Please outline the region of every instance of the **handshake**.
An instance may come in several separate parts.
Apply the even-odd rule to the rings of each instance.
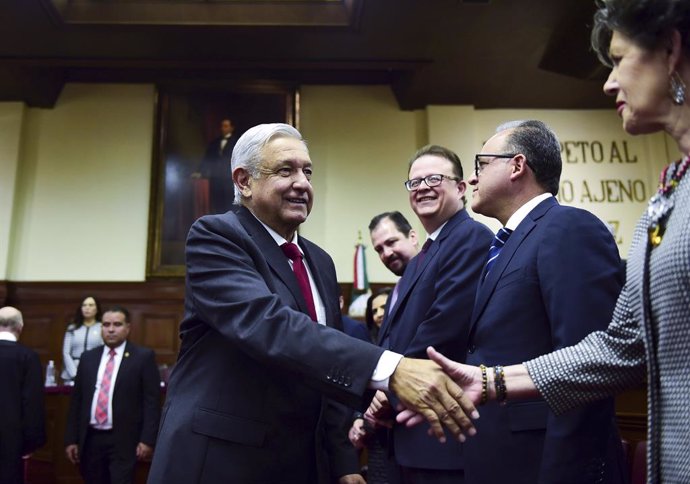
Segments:
[[[506,396],[506,378],[510,378],[511,386],[511,397],[524,397],[536,395],[536,390],[527,372],[521,364],[498,370],[489,372],[485,367],[474,367],[458,363],[450,360],[430,347],[426,350],[430,360],[412,359],[403,358],[390,379],[389,388],[401,401],[400,412],[395,418],[398,423],[410,426],[416,425],[426,420],[430,425],[429,434],[434,436],[441,442],[445,442],[444,426],[454,436],[462,442],[476,433],[472,420],[478,419],[479,415],[476,406],[490,400],[504,400]],[[378,392],[364,416],[366,422],[372,427],[391,426],[393,412],[388,400],[383,392]],[[350,440],[363,438],[362,423],[357,423],[350,431]]]

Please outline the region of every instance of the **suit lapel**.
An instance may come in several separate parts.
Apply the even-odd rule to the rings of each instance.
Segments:
[[[438,252],[443,241],[454,229],[455,227],[469,218],[467,211],[463,209],[450,218],[436,239],[429,247],[420,268],[416,267],[416,262],[417,256],[411,260],[402,277],[399,282],[398,298],[390,316],[384,318],[384,323],[381,329],[379,337],[379,343],[383,341],[384,337],[390,332],[399,309],[403,304],[421,276]]]
[[[127,374],[131,367],[131,360],[134,351],[133,348],[129,342],[126,342],[123,352],[122,358],[118,370],[116,377],[115,384],[113,392],[113,400],[120,386],[120,382],[127,380]]]
[[[471,321],[470,332],[473,330],[476,323],[485,309],[489,300],[495,289],[497,284],[506,268],[515,254],[517,250],[525,239],[536,226],[545,213],[552,207],[558,204],[554,197],[550,197],[542,202],[530,212],[511,235],[500,253],[489,274],[479,283],[472,316]]]
[[[80,362],[80,366],[79,370],[82,370],[81,366],[85,367],[84,368],[86,377],[83,381],[84,385],[84,388],[92,389],[95,388],[98,382],[98,372],[100,364],[103,354],[103,350],[104,346],[102,344],[95,353],[94,357],[89,361],[88,361]]]
[[[259,248],[274,273],[288,289],[296,302],[301,312],[308,314],[307,306],[294,273],[290,266],[287,258],[275,241],[253,214],[246,207],[239,207],[236,212],[238,218],[241,223],[249,235]],[[317,271],[313,270],[312,275]]]

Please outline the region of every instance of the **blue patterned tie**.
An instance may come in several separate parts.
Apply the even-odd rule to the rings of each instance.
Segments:
[[[488,259],[485,266],[486,267],[485,272],[484,279],[487,276],[506,242],[513,231],[511,229],[501,228],[496,234],[492,243],[489,250]]]

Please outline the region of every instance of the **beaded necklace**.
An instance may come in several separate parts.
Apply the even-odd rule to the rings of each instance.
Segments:
[[[690,165],[690,155],[669,165],[662,171],[657,192],[650,200],[647,210],[647,214],[650,219],[648,226],[648,234],[652,249],[660,244],[665,232],[667,219],[674,206],[673,192]]]

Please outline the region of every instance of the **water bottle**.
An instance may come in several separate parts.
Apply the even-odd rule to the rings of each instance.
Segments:
[[[55,374],[55,364],[53,360],[49,360],[46,370],[45,386],[50,387],[57,386]]]

